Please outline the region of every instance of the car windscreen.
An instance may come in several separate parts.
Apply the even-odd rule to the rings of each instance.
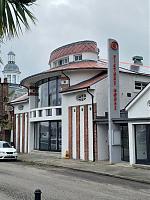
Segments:
[[[8,143],[3,143],[3,147],[1,148],[11,148],[10,144]]]

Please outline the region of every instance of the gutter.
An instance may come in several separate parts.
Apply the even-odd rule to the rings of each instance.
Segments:
[[[87,91],[90,95],[91,96],[92,104],[92,117],[93,131],[93,162],[95,162],[95,143],[94,130],[94,95],[91,93],[90,93],[89,88],[91,87],[87,87]]]

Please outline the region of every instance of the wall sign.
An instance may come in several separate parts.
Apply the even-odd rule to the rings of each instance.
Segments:
[[[108,92],[109,104],[109,108],[110,118],[119,118],[120,116],[120,112],[119,87],[119,46],[117,42],[118,41],[112,40],[114,39],[109,39],[108,42]]]

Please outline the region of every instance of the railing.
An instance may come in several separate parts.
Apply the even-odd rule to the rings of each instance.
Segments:
[[[50,120],[57,120],[61,119],[62,113],[62,107],[60,106],[57,106],[53,107],[46,107],[31,109],[30,112],[30,121],[35,121]]]

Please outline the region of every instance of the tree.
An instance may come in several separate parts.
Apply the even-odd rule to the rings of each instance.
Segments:
[[[30,6],[37,0],[0,0],[0,37],[1,41],[5,38],[11,38],[19,35],[19,33],[23,33],[22,28],[25,27],[26,29],[30,29],[29,22],[27,21],[31,20],[34,24],[36,20],[36,19],[29,9],[29,5]]]

